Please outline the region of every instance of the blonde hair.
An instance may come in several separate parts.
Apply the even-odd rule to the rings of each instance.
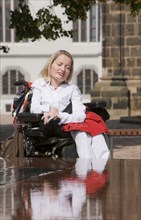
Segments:
[[[51,56],[48,61],[44,68],[40,71],[42,72],[40,73],[43,78],[47,80],[48,78],[49,80],[50,74],[50,69],[52,64],[59,56],[63,54],[64,55],[65,55],[71,59],[71,62],[70,73],[67,79],[67,81],[70,81],[72,79],[73,69],[73,60],[72,55],[68,52],[64,50],[60,50],[58,51]]]

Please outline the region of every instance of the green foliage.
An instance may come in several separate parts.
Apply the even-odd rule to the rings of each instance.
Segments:
[[[54,40],[60,37],[60,36],[64,36],[71,37],[71,33],[72,32],[63,30],[62,23],[61,19],[59,18],[55,15],[51,14],[51,13],[48,8],[43,8],[39,10],[36,15],[37,15],[38,26],[40,29],[42,36],[43,36],[47,39],[51,39]]]
[[[60,0],[53,0],[53,4],[45,8],[40,8],[36,14],[35,19],[32,16],[29,7],[26,2],[25,0],[19,0],[19,5],[18,3],[19,10],[17,10],[11,11],[10,28],[15,28],[16,32],[16,40],[19,41],[23,39],[24,38],[29,38],[33,41],[37,40],[43,37],[48,40],[54,40],[58,38],[63,36],[68,37],[72,37],[72,30],[67,30],[63,29],[61,19],[55,15],[51,13],[52,9],[56,6],[60,5],[61,7],[65,9],[64,13],[66,16],[66,24],[70,21],[75,21],[80,18],[82,19],[86,19],[86,15],[91,6],[96,1],[92,0]]]
[[[25,0],[19,0],[19,4],[18,5],[19,9],[14,9],[16,10],[9,12],[11,13],[10,28],[14,28],[16,31],[16,40],[19,41],[25,38],[29,38],[33,41],[37,40],[43,37],[48,40],[55,40],[60,37],[64,36],[67,37],[72,37],[73,32],[71,31],[73,30],[66,30],[63,28],[61,19],[52,13],[52,9],[56,6],[60,6],[64,9],[64,13],[63,13],[66,17],[66,24],[70,21],[75,21],[78,19],[86,20],[87,16],[87,11],[91,8],[92,4],[94,4],[98,1],[94,0],[52,0],[52,5],[48,6],[49,7],[39,9],[34,18],[33,17],[30,11],[30,9],[28,5]],[[125,4],[129,6],[132,15],[136,15],[140,12],[141,8],[141,0],[112,0],[117,4]],[[106,0],[99,0],[99,2],[105,2],[106,4]]]
[[[34,40],[39,39],[41,36],[41,32],[38,27],[38,23],[37,19],[33,19],[32,14],[31,16],[30,10],[28,6],[29,5],[24,4],[24,2],[23,0],[19,0],[19,8],[20,10],[11,11],[11,21],[10,28],[15,28],[16,30],[16,40],[19,41],[23,39],[24,38],[32,38]]]
[[[124,4],[129,6],[131,13],[132,16],[136,16],[140,13],[141,9],[141,0],[114,0],[116,4],[119,3]]]
[[[87,17],[87,11],[91,8],[92,4],[96,3],[96,0],[67,0],[63,1],[65,0],[54,0],[53,3],[54,1],[54,6],[60,5],[61,7],[65,9],[65,10],[64,14],[67,15],[69,21],[75,21],[80,18],[80,19],[85,20]]]

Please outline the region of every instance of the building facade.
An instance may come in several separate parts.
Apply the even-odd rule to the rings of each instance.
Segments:
[[[49,41],[45,39],[42,39],[38,41],[32,42],[30,40],[26,40],[17,43],[15,40],[15,31],[9,28],[10,10],[14,9],[17,6],[18,0],[2,0],[0,3],[0,7],[2,19],[0,25],[0,30],[1,35],[0,37],[1,47],[4,45],[8,46],[10,49],[9,53],[4,53],[1,49],[0,84],[0,103],[1,124],[7,123],[11,123],[12,118],[11,115],[13,99],[18,89],[12,84],[17,80],[22,79],[29,81],[33,81],[38,78],[41,70],[47,61],[51,54],[55,52],[60,49],[67,50],[71,53],[74,59],[74,73],[73,77],[72,82],[78,85],[82,92],[83,96],[83,102],[90,102],[90,92],[96,82],[99,81],[102,75],[102,21],[101,17],[102,9],[102,4],[93,5],[91,9],[88,13],[88,17],[86,22],[79,20],[74,23],[70,22],[66,28],[73,28],[74,32],[73,38],[60,38],[54,41]],[[46,1],[39,1],[29,0],[29,5],[33,14],[34,15],[41,7],[46,6]],[[57,7],[54,10],[57,15],[64,19],[62,12],[62,8]]]
[[[0,39],[1,45],[7,45],[10,49],[9,53],[4,53],[1,49],[0,82],[0,115],[1,113],[0,124],[9,123],[13,120],[11,116],[13,99],[16,93],[17,88],[12,84],[19,79],[24,79],[28,81],[33,81],[39,77],[39,73],[51,54],[60,49],[68,50],[73,56],[74,60],[74,73],[72,82],[79,86],[82,93],[84,102],[90,102],[102,100],[106,101],[107,108],[112,119],[118,119],[123,116],[132,116],[141,115],[141,37],[141,14],[135,17],[131,17],[129,8],[124,5],[116,5],[113,1],[109,1],[105,4],[99,4],[93,5],[91,9],[87,14],[87,20],[85,21],[79,20],[74,23],[71,22],[65,26],[65,18],[63,14],[63,9],[58,7],[54,8],[54,13],[61,18],[63,23],[66,28],[72,28],[74,32],[73,38],[60,38],[54,41],[50,41],[43,39],[33,42],[27,39],[17,43],[15,40],[15,31],[9,28],[10,10],[14,9],[17,5],[18,0],[1,0],[0,3],[1,16],[0,31]],[[48,1],[42,0],[28,0],[29,5],[34,16],[41,7],[45,7]]]
[[[123,5],[117,5],[112,1],[107,1],[109,2],[103,5],[103,28],[102,57],[102,61],[103,71],[101,81],[96,83],[93,90],[92,94],[92,100],[100,100],[102,99],[106,101],[107,107],[111,117],[112,118],[118,119],[123,116],[128,118],[133,116],[141,116],[141,13],[134,17],[130,15],[130,10],[127,6]]]

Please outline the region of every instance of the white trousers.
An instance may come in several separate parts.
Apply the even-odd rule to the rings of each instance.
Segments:
[[[72,137],[74,140],[76,144],[76,147],[79,158],[103,158],[107,159],[109,156],[109,150],[107,144],[103,135],[104,134],[100,134],[93,137],[89,134],[85,132],[77,131],[72,131],[71,133]]]
[[[98,173],[103,173],[103,172],[105,169],[106,163],[107,165],[108,157],[106,160],[105,158],[103,159],[86,158],[82,159],[83,158],[77,158],[75,166],[75,171],[78,177],[80,177],[82,179],[84,178],[85,179],[87,175],[90,171],[96,171]]]

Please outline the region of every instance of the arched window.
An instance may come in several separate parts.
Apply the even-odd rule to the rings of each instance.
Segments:
[[[18,89],[15,85],[14,87],[14,82],[18,80],[22,80],[24,79],[24,75],[17,69],[8,69],[10,70],[6,71],[2,77],[2,94],[4,95],[13,94],[17,93],[17,92],[19,88]]]
[[[92,69],[83,69],[77,76],[77,84],[80,89],[83,95],[84,94],[90,94],[91,89],[93,88],[95,84],[98,80],[98,76],[94,70]]]

